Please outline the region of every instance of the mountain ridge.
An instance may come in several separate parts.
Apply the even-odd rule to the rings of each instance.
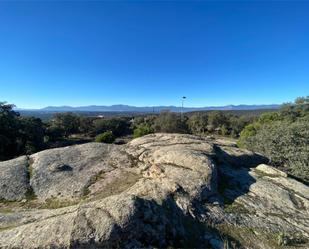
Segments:
[[[182,110],[185,112],[197,111],[220,110],[249,110],[272,109],[278,109],[281,105],[277,104],[253,105],[247,105],[243,104],[237,105],[213,106],[197,107],[182,107],[170,105],[171,106],[140,106],[142,107],[120,104],[113,105],[94,105],[71,107],[73,106],[48,106],[43,108],[37,109],[28,109],[16,108],[16,110],[31,110],[36,111],[57,112],[76,111],[99,112],[97,111],[106,112],[159,112],[165,110],[176,112],[181,112]]]

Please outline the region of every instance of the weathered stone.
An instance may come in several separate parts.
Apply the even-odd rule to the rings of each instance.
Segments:
[[[30,156],[30,161],[25,157],[0,163],[0,168],[6,169],[0,172],[0,178],[12,182],[10,188],[1,188],[0,192],[7,200],[10,195],[13,201],[25,198],[26,189],[32,188],[38,199],[20,202],[0,205],[0,248],[111,248],[172,247],[219,248],[230,245],[236,248],[276,248],[278,234],[282,232],[290,237],[296,233],[301,234],[300,245],[307,246],[306,241],[309,237],[309,187],[288,177],[276,169],[266,165],[259,165],[266,160],[262,156],[237,148],[233,142],[178,134],[152,134],[134,140],[124,145],[113,145],[93,143],[43,151]],[[51,209],[53,202],[63,202],[74,199],[66,207]],[[46,201],[45,209],[38,209],[36,205],[40,205]],[[16,170],[21,177],[14,175]]]
[[[99,174],[108,172],[114,170],[115,167],[120,167],[118,163],[115,165],[114,158],[120,161],[122,167],[129,167],[130,162],[128,158],[124,158],[120,148],[114,145],[99,143],[90,143],[86,144],[54,149],[40,152],[35,154],[30,157],[32,171],[31,184],[36,196],[40,199],[57,198],[70,199],[79,198],[85,194],[85,192],[93,179]]]
[[[287,173],[286,173],[275,168],[271,166],[265,164],[261,164],[259,165],[254,169],[257,170],[263,173],[264,174],[271,176],[276,177],[276,176],[287,177]]]
[[[23,156],[16,159],[11,160],[3,162],[0,162],[0,199],[12,201],[17,200],[21,200],[26,197],[26,194],[30,186],[29,184],[28,161],[26,156]]]
[[[261,173],[260,170],[252,169],[237,169],[226,166],[220,166],[220,174],[224,179],[224,184],[225,188],[223,194],[224,198],[228,198],[231,212],[225,217],[230,223],[248,228],[259,229],[273,233],[285,232],[292,234],[297,232],[308,238],[309,234],[308,223],[309,225],[309,201],[308,194],[309,188],[303,184],[285,176],[269,176]]]

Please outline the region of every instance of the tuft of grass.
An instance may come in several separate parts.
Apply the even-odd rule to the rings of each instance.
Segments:
[[[7,230],[8,230],[15,227],[16,226],[8,226],[6,227],[0,227],[0,232]]]
[[[28,172],[29,178],[30,180],[33,176],[33,171],[34,171],[32,166],[30,164],[28,167]]]
[[[71,206],[75,205],[79,203],[79,201],[75,200],[62,200],[55,198],[48,198],[50,199],[46,199],[44,203],[39,206],[39,208],[44,209],[56,209],[64,207]]]
[[[10,208],[0,208],[0,213],[5,214],[6,213],[10,213],[15,212]]]
[[[29,201],[36,200],[37,198],[37,197],[32,187],[30,187],[26,190],[28,191],[25,193],[26,200]]]
[[[29,180],[30,182],[30,180],[33,176],[34,172],[34,170],[32,166],[33,162],[34,162],[33,159],[28,156],[28,162],[26,168],[27,166],[27,173]]]

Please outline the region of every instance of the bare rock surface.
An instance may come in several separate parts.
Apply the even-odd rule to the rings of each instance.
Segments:
[[[309,228],[309,188],[280,171],[265,164],[265,158],[249,151],[239,149],[233,142],[179,134],[152,134],[134,140],[124,145],[113,145],[93,143],[43,151],[32,155],[0,163],[0,196],[2,200],[0,204],[0,248],[162,248],[167,247],[226,248],[280,248],[280,239],[289,243],[287,248],[308,248]],[[29,189],[32,194],[29,198]]]
[[[108,172],[114,170],[115,158],[124,167],[130,167],[129,163],[130,163],[129,159],[123,156],[121,149],[114,145],[95,143],[90,143],[82,145],[72,146],[43,151],[33,155],[30,157],[32,170],[31,185],[37,197],[41,199],[54,198],[66,198],[64,199],[80,198],[93,178],[95,178],[98,174]]]
[[[269,235],[278,236],[278,234],[286,234],[292,245],[299,246],[303,246],[299,242],[308,240],[309,236],[309,231],[308,227],[309,221],[309,187],[293,179],[287,177],[284,172],[279,172],[271,167],[263,165],[257,167],[252,169],[233,169],[227,166],[222,166],[219,174],[224,180],[222,194],[228,204],[225,210],[228,214],[223,214],[225,222],[236,225],[241,228],[251,228]],[[274,248],[275,244],[263,245],[256,248]],[[304,249],[308,246],[305,242]]]
[[[259,171],[263,174],[267,175],[271,177],[277,177],[275,176],[279,177],[281,176],[282,177],[287,177],[287,173],[281,171],[271,166],[265,164],[261,164],[259,165],[255,168],[257,172],[258,171]]]
[[[28,160],[26,156],[23,156],[16,159],[10,160],[11,161],[0,162],[0,199],[3,199],[11,201],[16,200],[20,200],[24,198],[30,186],[29,184],[28,169]]]

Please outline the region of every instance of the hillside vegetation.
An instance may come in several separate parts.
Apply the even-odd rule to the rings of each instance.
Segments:
[[[52,118],[45,122],[38,118],[21,116],[13,110],[13,105],[0,102],[0,160],[7,160],[21,155],[30,154],[45,149],[92,141],[111,142],[119,142],[119,138],[128,137],[138,137],[157,132],[172,133],[185,133],[203,136],[211,135],[226,136],[238,139],[239,146],[262,154],[267,157],[273,166],[284,167],[289,173],[308,182],[309,176],[308,164],[309,160],[309,97],[297,98],[294,103],[285,104],[277,111],[271,113],[268,109],[263,113],[253,111],[239,112],[215,111],[185,113],[184,115],[167,111],[151,115],[133,115],[117,117],[84,116],[76,113],[56,113]]]
[[[247,126],[243,130],[240,135],[239,146],[244,147],[250,150],[258,152],[268,157],[270,161],[270,163],[276,166],[284,166],[290,173],[308,181],[309,179],[309,97],[304,98],[299,98],[292,104],[286,104],[277,112],[262,114],[258,120]]]

